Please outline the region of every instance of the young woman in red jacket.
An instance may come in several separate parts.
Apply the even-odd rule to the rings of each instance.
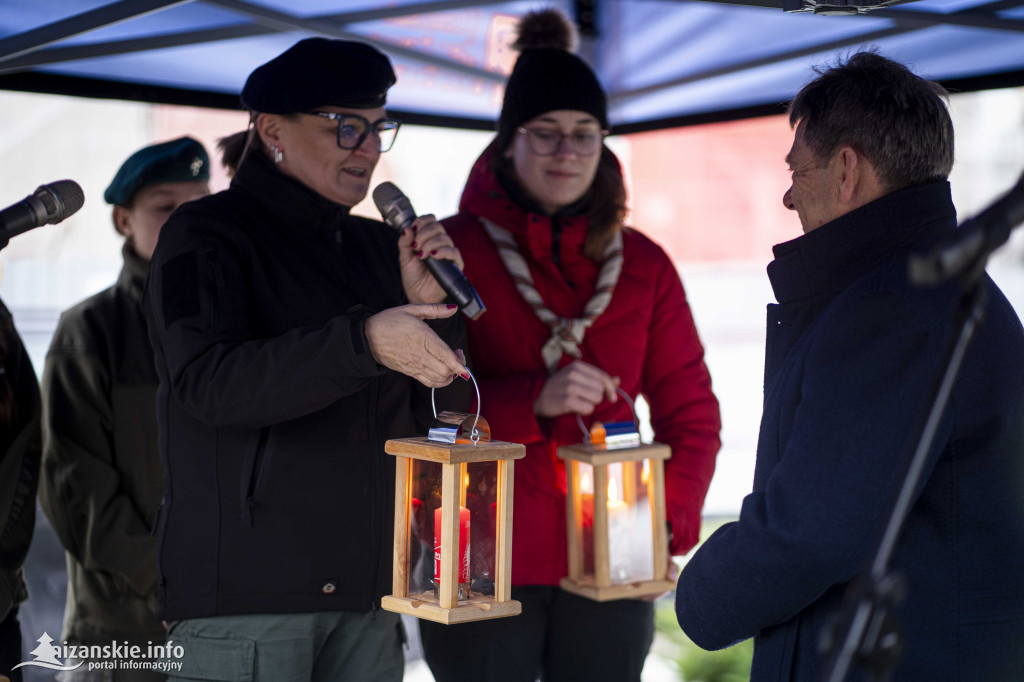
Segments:
[[[469,346],[493,438],[526,444],[528,453],[515,470],[512,595],[524,605],[520,616],[456,626],[420,622],[426,660],[438,681],[534,681],[541,673],[546,682],[590,680],[638,681],[653,635],[653,607],[651,601],[623,600],[599,603],[567,593],[557,586],[567,571],[564,465],[556,456],[557,447],[583,441],[576,414],[588,422],[630,420],[628,402],[617,398],[617,389],[649,400],[655,439],[672,447],[672,457],[666,463],[666,493],[671,554],[682,555],[697,543],[703,504],[719,447],[720,416],[698,335],[675,267],[662,249],[639,232],[623,227],[626,193],[618,161],[602,143],[608,128],[605,93],[587,64],[566,50],[573,36],[567,20],[554,10],[530,15],[521,22],[518,46],[522,51],[507,84],[497,137],[474,165],[460,202],[460,213],[442,222],[466,260],[465,270],[489,311],[468,325]]]

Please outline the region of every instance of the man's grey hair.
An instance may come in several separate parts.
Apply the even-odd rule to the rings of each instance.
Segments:
[[[803,88],[789,105],[789,121],[794,127],[803,121],[805,141],[816,158],[824,164],[840,147],[848,145],[864,156],[873,166],[888,192],[929,181],[948,178],[954,158],[954,131],[947,107],[948,93],[942,86],[915,75],[906,66],[873,52],[865,50],[831,67],[815,69],[819,76]]]

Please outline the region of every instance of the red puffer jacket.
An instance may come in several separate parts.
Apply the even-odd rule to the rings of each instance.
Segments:
[[[468,322],[469,350],[480,385],[483,414],[491,425],[493,439],[524,443],[528,454],[515,465],[512,583],[518,585],[556,585],[567,572],[565,513],[565,469],[555,452],[558,446],[582,442],[582,435],[573,414],[553,419],[537,418],[532,406],[548,376],[540,350],[551,334],[520,295],[477,216],[485,217],[514,234],[541,296],[555,315],[578,318],[592,295],[600,267],[583,254],[587,217],[560,218],[559,238],[555,239],[552,217],[528,212],[511,201],[490,169],[489,149],[476,161],[461,199],[460,213],[442,221],[466,260],[465,272],[489,310],[477,321]],[[623,235],[624,259],[621,275],[608,308],[587,332],[581,345],[582,359],[621,379],[621,388],[634,398],[642,393],[649,403],[655,439],[672,447],[672,458],[666,462],[667,513],[673,531],[672,554],[683,554],[697,543],[702,505],[712,477],[719,440],[720,416],[700,342],[677,270],[662,249],[636,230],[626,229]],[[591,418],[608,422],[631,418],[625,401],[600,403]],[[561,258],[558,266],[551,258],[555,241]],[[563,355],[560,367],[574,360]]]

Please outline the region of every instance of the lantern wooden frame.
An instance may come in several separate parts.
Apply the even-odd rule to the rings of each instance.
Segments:
[[[437,443],[422,437],[386,441],[385,452],[396,456],[395,530],[394,535],[393,594],[382,598],[382,607],[387,610],[447,624],[511,616],[521,613],[521,603],[511,599],[511,568],[514,460],[525,457],[524,445],[499,441],[481,441],[477,443]],[[471,593],[468,600],[458,601],[459,507],[466,502],[465,477],[467,463],[497,461],[497,504],[495,550],[495,597]],[[409,595],[409,552],[412,466],[415,459],[441,463],[442,469],[441,509],[442,517],[440,569],[441,579],[439,599],[431,591]]]
[[[610,450],[604,445],[580,444],[558,448],[558,457],[566,461],[567,497],[567,530],[569,575],[561,580],[561,589],[598,601],[640,597],[669,591],[675,588],[675,583],[668,578],[668,546],[664,489],[664,460],[671,458],[671,449],[664,444],[652,443]],[[612,582],[609,545],[608,492],[608,464],[638,461],[649,460],[651,481],[650,492],[653,574],[652,579],[628,583]],[[593,520],[593,555],[594,574],[584,574],[584,558],[582,496],[580,485],[580,463],[592,464],[594,505]],[[626,482],[624,493],[636,488]]]

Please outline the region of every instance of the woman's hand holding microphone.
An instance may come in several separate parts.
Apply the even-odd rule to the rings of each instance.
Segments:
[[[452,261],[461,271],[464,266],[463,258],[444,228],[432,214],[416,217],[411,226],[403,230],[398,240],[399,258],[403,284],[408,300],[412,303],[439,303],[445,300],[448,295],[422,262],[428,258]]]
[[[400,266],[403,285],[409,305],[388,309],[366,318],[365,331],[371,353],[379,364],[407,375],[432,388],[444,387],[458,375],[467,381],[470,377],[464,366],[466,361],[462,350],[452,350],[423,320],[446,318],[458,313],[458,305],[441,303],[448,296],[422,262],[429,257],[453,261],[460,269],[465,265],[460,253],[442,226],[432,214],[416,217],[411,226],[402,231],[398,241]]]

